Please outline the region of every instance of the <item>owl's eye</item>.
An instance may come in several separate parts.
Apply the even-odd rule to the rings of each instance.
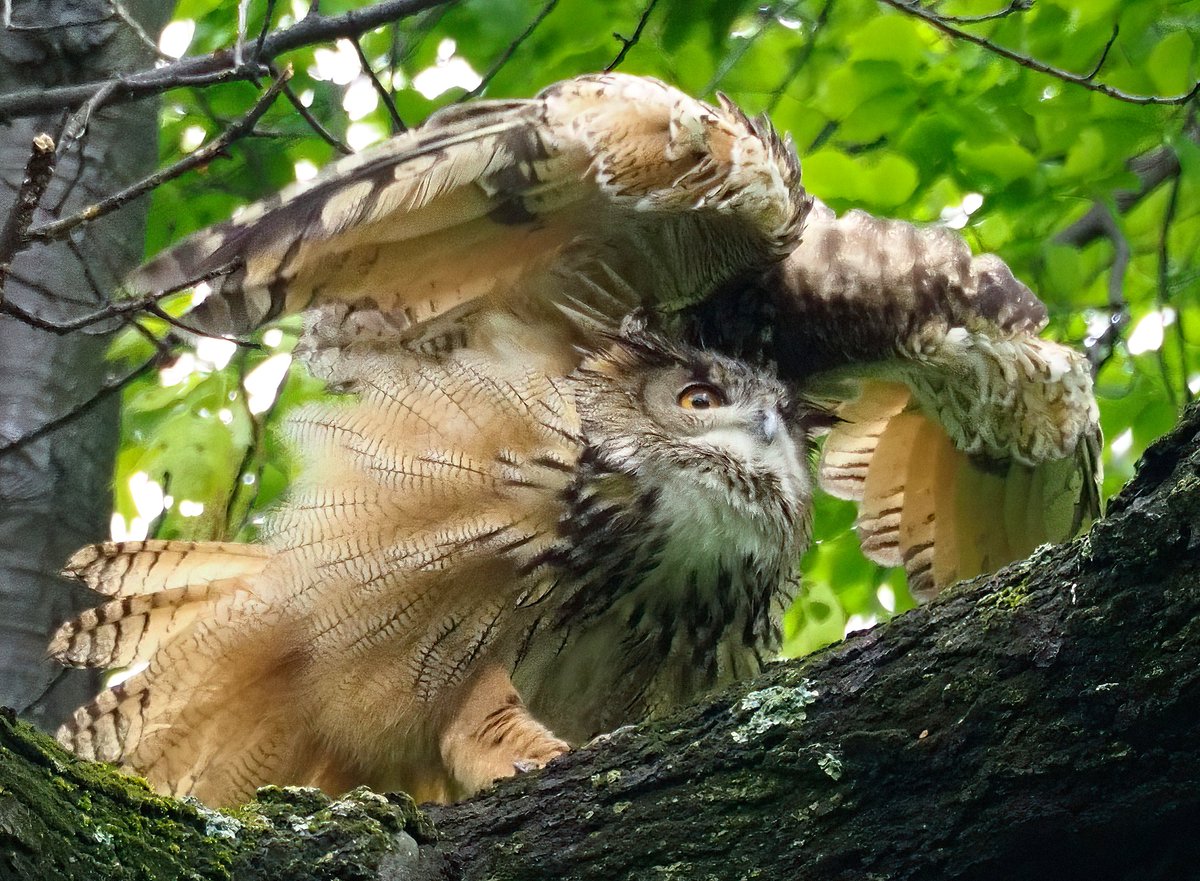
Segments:
[[[716,386],[705,383],[692,383],[683,388],[677,398],[677,402],[680,407],[690,410],[706,410],[724,406],[727,402],[725,394]]]

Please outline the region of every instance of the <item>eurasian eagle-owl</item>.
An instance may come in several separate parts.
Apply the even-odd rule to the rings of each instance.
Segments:
[[[954,233],[851,213],[839,217],[804,192],[795,153],[764,118],[751,119],[726,100],[709,106],[655,80],[612,74],[566,80],[528,101],[486,101],[442,110],[420,128],[342,161],[157,256],[130,280],[135,291],[161,291],[220,275],[188,324],[219,333],[241,333],[279,315],[314,308],[304,345],[313,370],[360,392],[359,401],[334,414],[301,414],[290,429],[305,472],[275,523],[275,545],[101,545],[77,554],[68,572],[117,599],[61,631],[53,649],[67,662],[108,665],[148,659],[148,670],[82,709],[62,737],[82,754],[124,761],[165,788],[226,802],[265,782],[309,781],[337,790],[361,781],[449,798],[564,749],[550,730],[573,741],[686,700],[711,685],[753,671],[773,643],[807,515],[807,480],[796,445],[753,398],[784,399],[780,386],[740,365],[678,345],[701,339],[777,372],[792,393],[832,411],[817,478],[830,492],[859,501],[863,551],[881,563],[903,566],[921,596],[1071,534],[1096,511],[1097,414],[1084,358],[1038,336],[1046,310],[995,256],[974,257]],[[731,376],[686,416],[667,394],[606,442],[604,415],[643,393],[636,382],[607,387],[608,405],[586,402],[604,375],[660,376],[645,388],[682,394],[679,375],[700,365]],[[742,422],[711,431],[723,441],[699,458],[685,427],[731,414]],[[636,310],[663,336],[614,335],[623,316]],[[311,672],[308,699],[271,687],[301,669]],[[638,483],[602,469],[645,455]],[[747,466],[760,450],[781,451],[773,470]],[[677,417],[657,430],[648,415]]]
[[[751,675],[779,648],[779,619],[794,594],[793,568],[807,541],[810,493],[805,422],[812,408],[789,398],[781,383],[734,360],[681,347],[630,326],[565,377],[552,377],[477,348],[442,359],[358,345],[326,363],[329,379],[356,394],[349,402],[307,407],[289,420],[288,439],[303,462],[302,478],[272,520],[265,546],[172,542],[105,544],[82,550],[67,570],[114,600],[61,629],[51,650],[67,663],[112,666],[150,661],[149,670],[79,711],[66,739],[81,756],[124,763],[167,791],[221,805],[247,799],[264,783],[318,785],[336,792],[360,783],[440,799],[461,796],[517,769],[539,766],[574,743],[675,707],[725,682]]]

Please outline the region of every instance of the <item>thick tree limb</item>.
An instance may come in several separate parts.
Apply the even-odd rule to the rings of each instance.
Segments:
[[[616,735],[460,805],[429,809],[437,838],[406,800],[359,793],[334,803],[307,790],[265,790],[265,805],[227,816],[152,796],[124,778],[105,776],[99,767],[69,759],[32,730],[0,717],[0,878],[38,867],[45,877],[126,877],[145,867],[158,878],[185,866],[192,877],[410,879],[949,879],[1191,878],[1200,853],[1193,825],[1200,811],[1200,447],[1200,406],[1193,406],[1173,433],[1148,451],[1134,480],[1112,504],[1110,516],[1071,545],[1047,549],[991,578],[961,585],[939,600],[805,661],[787,663],[671,720]]]

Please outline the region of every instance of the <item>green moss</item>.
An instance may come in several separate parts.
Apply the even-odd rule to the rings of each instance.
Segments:
[[[593,787],[597,789],[614,784],[619,781],[622,775],[621,771],[616,769],[612,769],[606,772],[594,774],[590,777],[590,782]]]
[[[142,781],[123,774],[111,766],[81,761],[62,750],[53,740],[7,713],[0,713],[0,811],[9,821],[0,825],[0,874],[7,872],[16,877],[53,877],[57,879],[229,878],[229,850],[207,847],[195,807],[154,794]]]
[[[337,801],[314,789],[268,787],[260,791],[256,801],[229,813],[214,811],[191,799],[181,801],[155,794],[145,782],[107,765],[79,760],[9,712],[0,712],[0,879],[53,877],[58,881],[120,881],[138,879],[218,879],[285,878],[296,880],[336,877],[340,879],[374,878],[388,868],[395,875],[416,858],[418,844],[435,840],[432,826],[407,795],[382,796],[362,788]]]
[[[382,795],[362,787],[335,801],[318,790],[292,787],[264,787],[253,801],[232,815],[241,824],[238,856],[234,860],[234,874],[297,880],[336,877],[340,879],[375,878],[378,866],[398,866],[416,859],[417,845],[435,840],[433,828],[410,797],[402,793]]]
[[[999,611],[1013,611],[1024,605],[1029,600],[1029,588],[1026,579],[1013,584],[1007,585],[996,592],[986,597],[984,602]]]

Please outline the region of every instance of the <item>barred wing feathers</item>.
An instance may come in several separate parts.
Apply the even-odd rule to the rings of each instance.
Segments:
[[[147,659],[147,668],[79,710],[58,736],[84,757],[119,762],[143,775],[161,790],[221,805],[247,798],[264,782],[318,785],[336,792],[363,780],[382,790],[402,783],[424,798],[444,798],[455,778],[436,751],[437,733],[456,690],[487,653],[506,650],[495,643],[538,578],[530,561],[556,538],[563,490],[579,452],[579,424],[572,396],[551,377],[465,350],[438,361],[402,351],[355,347],[326,363],[329,379],[358,393],[340,402],[305,407],[288,422],[287,434],[304,461],[305,476],[269,525],[266,548],[212,543],[160,542],[98,546],[80,551],[69,566],[84,582],[118,598],[64,626],[50,650],[63,662],[99,666]],[[140,634],[132,649],[125,632]]]
[[[796,241],[808,206],[794,153],[764,119],[751,120],[724,98],[716,107],[695,100],[654,79],[603,73],[564,81],[525,101],[486,101],[444,109],[420,128],[333,164],[311,181],[298,182],[226,223],[198,233],[149,262],[129,279],[135,291],[166,290],[228,266],[213,295],[193,311],[191,322],[212,333],[242,333],[278,315],[337,301],[381,313],[389,335],[429,334],[433,320],[463,315],[485,303],[536,308],[550,300],[574,300],[614,322],[634,307],[674,310],[738,273],[759,270],[786,255]]]
[[[1099,426],[1090,373],[1081,353],[1037,336],[1047,321],[1044,307],[994,255],[972,256],[961,238],[946,229],[917,227],[856,212],[839,217],[819,202],[809,218],[802,243],[771,278],[780,316],[775,328],[779,369],[815,395],[828,397],[839,420],[827,437],[819,469],[820,484],[832,494],[860,504],[857,527],[865,554],[885,566],[904,565],[915,594],[926,598],[953,581],[987,572],[1029,553],[1041,543],[1067,540],[1099,513]]]

